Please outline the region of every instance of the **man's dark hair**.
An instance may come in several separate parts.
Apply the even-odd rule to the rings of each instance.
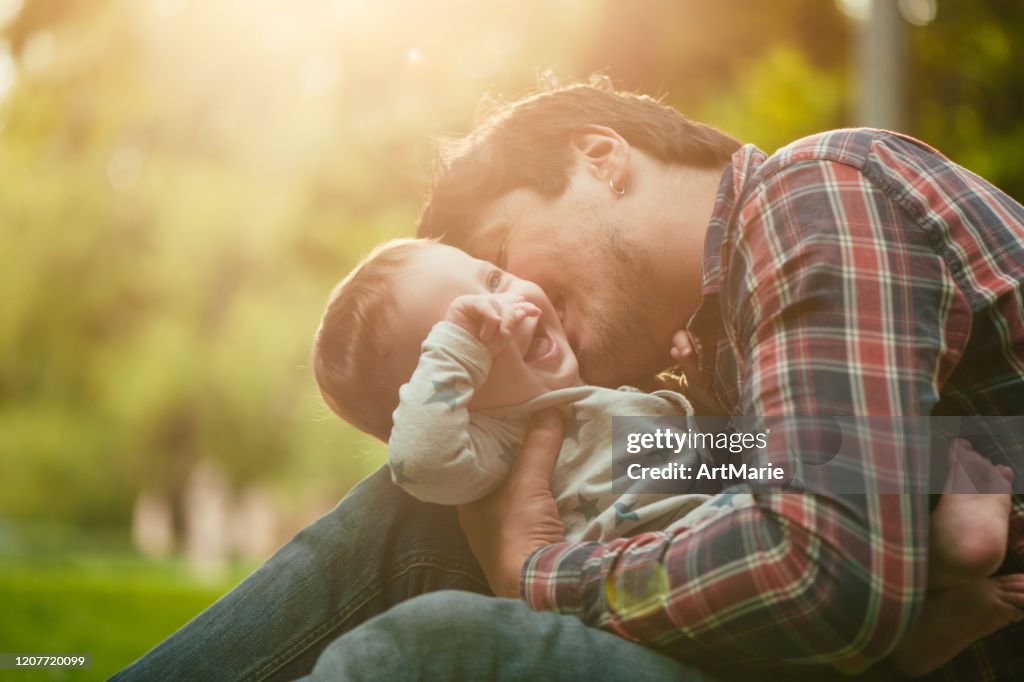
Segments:
[[[562,194],[567,187],[573,160],[570,147],[571,133],[586,125],[602,125],[613,129],[632,146],[660,160],[701,168],[723,168],[741,142],[710,126],[693,121],[651,97],[614,90],[607,78],[594,78],[590,83],[551,88],[512,102],[493,102],[466,137],[440,142],[431,194],[420,217],[417,236],[436,237],[465,248],[481,209],[510,190],[526,187],[552,199]]]

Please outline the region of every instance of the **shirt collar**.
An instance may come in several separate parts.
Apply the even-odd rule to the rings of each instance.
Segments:
[[[720,318],[719,295],[723,273],[723,252],[730,226],[735,225],[735,216],[741,196],[752,177],[767,158],[766,154],[755,146],[749,144],[741,147],[731,158],[731,162],[723,172],[705,237],[702,261],[701,302],[687,326],[696,345],[702,381],[705,386],[709,385],[714,370],[715,356]]]
[[[702,282],[701,291],[703,308],[703,299],[719,293],[722,274],[722,249],[729,227],[733,224],[738,200],[750,179],[767,158],[766,154],[755,146],[748,143],[731,156],[731,162],[723,172],[705,238],[702,265]]]

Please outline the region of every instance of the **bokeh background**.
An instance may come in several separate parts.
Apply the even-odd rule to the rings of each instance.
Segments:
[[[901,129],[923,139],[1019,198],[1024,197],[1024,4],[1016,0],[489,0],[0,0],[0,652],[92,652],[93,670],[57,673],[0,672],[11,679],[101,679],[138,656],[198,611],[381,463],[384,449],[330,416],[320,403],[308,367],[308,346],[330,287],[377,241],[410,234],[431,175],[433,137],[468,131],[481,95],[515,97],[554,77],[567,81],[602,72],[622,87],[657,95],[685,113],[769,150],[820,129],[865,124]]]

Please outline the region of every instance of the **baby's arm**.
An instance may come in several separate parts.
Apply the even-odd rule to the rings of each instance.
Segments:
[[[389,442],[389,463],[394,481],[419,499],[437,504],[462,504],[483,497],[498,484],[507,472],[507,465],[500,460],[501,444],[472,424],[467,406],[476,390],[484,383],[490,369],[492,354],[499,352],[510,339],[512,330],[525,316],[538,314],[535,307],[515,297],[496,295],[458,297],[451,305],[445,320],[436,324],[423,344],[419,362],[409,382],[400,389],[398,407],[392,416],[394,424]]]

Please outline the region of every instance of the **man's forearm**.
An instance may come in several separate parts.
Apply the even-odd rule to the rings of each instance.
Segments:
[[[587,623],[695,660],[725,660],[738,665],[768,665],[781,663],[828,664],[841,669],[858,670],[889,654],[924,597],[926,499],[879,495],[856,510],[810,495],[781,494],[757,497],[751,506],[738,509],[695,529],[645,534],[608,543],[557,544],[533,552],[522,569],[522,596],[535,608],[575,615]]]

